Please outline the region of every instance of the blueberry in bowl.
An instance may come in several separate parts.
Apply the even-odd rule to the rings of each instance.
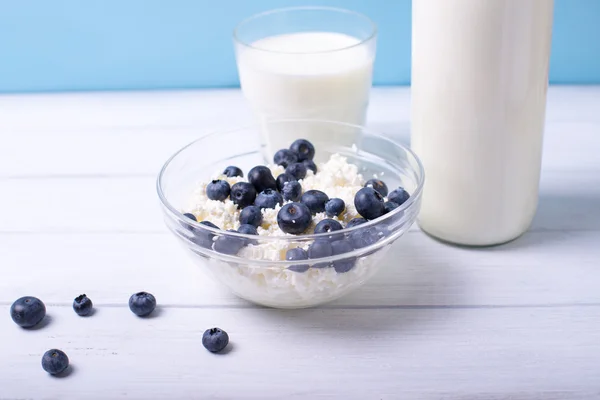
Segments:
[[[381,268],[402,268],[403,260],[388,256],[392,246],[415,222],[419,210],[424,177],[421,163],[412,151],[386,136],[344,123],[308,120],[266,121],[258,126],[207,135],[180,150],[167,161],[158,177],[157,189],[165,223],[175,238],[203,271],[237,295],[254,303],[277,308],[300,308],[316,306],[344,296],[364,284]],[[207,192],[208,184],[215,180],[225,182],[230,186],[229,197],[219,200],[225,196],[222,188],[217,194]],[[262,137],[265,128],[279,140],[264,147]]]

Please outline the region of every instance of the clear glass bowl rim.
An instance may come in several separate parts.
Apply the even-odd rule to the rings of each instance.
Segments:
[[[359,129],[364,133],[387,141],[404,151],[412,157],[418,166],[417,172],[418,176],[417,186],[406,202],[384,216],[350,228],[344,228],[341,232],[347,233],[381,224],[413,206],[421,196],[425,178],[423,165],[415,153],[409,148],[380,133],[376,133],[362,126],[336,121],[305,119],[280,119],[276,120],[269,120],[268,124],[289,123],[323,123]],[[256,235],[245,234],[213,228],[187,218],[168,201],[163,190],[163,176],[173,160],[188,148],[205,139],[214,135],[227,134],[250,129],[261,129],[259,124],[251,124],[246,126],[225,130],[217,130],[202,136],[175,152],[165,163],[159,173],[156,184],[158,196],[162,205],[177,221],[191,226],[197,230],[214,233],[220,236],[225,236],[249,239],[257,239]],[[332,236],[331,232],[317,234],[296,235],[259,236],[260,242],[280,241],[295,242],[299,240],[306,241]]]
[[[377,25],[373,20],[364,14],[354,11],[342,8],[323,6],[297,6],[293,7],[286,7],[273,9],[252,15],[242,20],[234,27],[233,34],[233,38],[234,42],[253,50],[276,54],[320,54],[331,53],[351,49],[362,45],[372,40],[377,37],[378,30]],[[369,36],[355,44],[330,50],[301,52],[291,52],[270,50],[254,46],[240,38],[239,31],[244,25],[259,18],[275,14],[287,12],[294,11],[324,11],[335,12],[352,15],[363,19],[372,27]]]

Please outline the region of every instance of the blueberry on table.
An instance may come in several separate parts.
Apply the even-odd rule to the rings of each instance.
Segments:
[[[290,150],[294,151],[298,156],[298,161],[311,160],[314,158],[315,152],[315,147],[307,140],[303,139],[299,139],[294,141],[290,147]]]
[[[184,213],[183,216],[196,222],[197,222],[197,220],[194,214],[188,213]]]
[[[255,200],[257,193],[255,187],[251,183],[245,182],[238,182],[231,187],[231,191],[230,196],[232,201],[240,208],[244,208],[253,204]]]
[[[291,150],[287,149],[282,149],[277,151],[274,156],[274,160],[275,164],[282,166],[285,168],[289,165],[298,162],[298,155]]]
[[[359,190],[356,194],[354,200],[354,204],[359,214],[363,217],[369,220],[375,219],[385,214],[384,205],[384,200],[382,195],[374,189],[369,187],[366,187]]]
[[[351,228],[365,223],[368,222],[366,219],[362,218],[354,218],[347,223],[346,228]]]
[[[18,299],[13,303],[10,309],[11,317],[16,324],[23,328],[29,328],[33,327],[42,321],[46,314],[46,309],[44,303],[38,298],[30,296],[26,296]]]
[[[264,191],[258,194],[255,200],[254,204],[262,209],[267,209],[265,208],[274,209],[278,205],[283,205],[283,198],[280,193],[273,189],[265,189]]]
[[[301,162],[306,166],[306,167],[309,171],[310,169],[315,175],[317,172],[317,167],[313,160],[305,160]]]
[[[215,234],[209,231],[196,228],[193,229],[194,237],[190,240],[194,243],[204,248],[208,248],[208,249],[212,248],[213,243],[213,239]],[[216,229],[221,229],[209,221],[201,221],[200,224],[209,227]]]
[[[73,302],[73,308],[76,314],[80,316],[88,316],[92,312],[93,308],[93,304],[90,298],[85,294],[83,294],[76,297]]]
[[[42,367],[46,372],[52,375],[56,375],[62,373],[68,368],[69,364],[69,359],[67,355],[62,351],[57,349],[51,349],[46,352],[43,356],[41,361]]]
[[[213,180],[206,186],[206,193],[208,198],[212,200],[223,201],[229,197],[231,189],[229,183],[223,180]]]
[[[129,299],[129,307],[132,312],[139,317],[143,317],[147,316],[155,310],[157,304],[156,299],[152,294],[143,291],[133,294]]]
[[[257,227],[261,225],[263,218],[261,208],[257,206],[248,206],[243,208],[239,216],[239,222],[242,224],[248,224]]]
[[[222,351],[228,345],[229,341],[229,337],[227,333],[221,329],[215,327],[205,331],[202,338],[202,343],[205,348],[209,351],[215,353]]]
[[[284,200],[287,201],[293,201],[295,202],[300,201],[302,194],[302,187],[299,182],[294,180],[295,181],[290,181],[285,183],[281,192]]]
[[[283,232],[291,234],[302,234],[308,227],[312,219],[311,213],[307,206],[301,203],[294,202],[284,205],[279,211],[277,217],[278,226]]]
[[[306,177],[307,171],[307,166],[302,163],[294,163],[287,166],[286,171],[285,169],[286,174],[289,174],[293,176],[298,180],[304,179]]]
[[[353,257],[334,261],[333,266],[336,272],[340,273],[344,273],[350,271],[354,267],[356,262],[356,258]],[[348,241],[344,240],[340,240],[331,243],[333,255],[339,255],[351,252],[354,250],[352,246]]]
[[[225,175],[228,177],[242,177],[244,176],[243,171],[239,168],[235,166],[227,166],[223,172],[224,176]]]
[[[218,237],[214,244],[214,250],[220,253],[230,255],[236,255],[247,243],[244,238],[223,235]],[[228,230],[228,232],[236,232],[238,231],[232,230]]]
[[[400,187],[390,192],[387,198],[389,202],[390,201],[393,202],[399,205],[401,205],[409,199],[410,197],[409,193],[408,193],[404,188]]]
[[[318,190],[308,190],[303,194],[301,198],[301,202],[307,206],[310,211],[313,215],[325,211],[325,204],[329,201],[329,197],[323,192]]]
[[[287,250],[286,255],[286,260],[289,261],[308,260],[308,254],[303,248],[298,247]],[[305,272],[309,269],[309,264],[301,264],[299,265],[293,265],[288,267],[289,270],[300,273]]]
[[[296,179],[293,175],[285,173],[283,173],[277,176],[276,180],[277,190],[281,192],[283,189],[285,185],[285,183],[292,181],[296,181]]]
[[[324,219],[317,224],[314,230],[314,234],[327,233],[342,230],[343,228],[341,224],[337,221],[332,219]]]
[[[333,255],[333,250],[330,241],[321,239],[314,241],[309,247],[308,250],[308,255],[309,259],[316,259],[320,258],[329,257]],[[331,265],[330,263],[318,263],[313,265],[314,268],[323,268],[327,267]]]
[[[248,175],[248,179],[249,183],[253,185],[257,192],[259,193],[267,189],[277,190],[277,185],[275,179],[272,174],[269,168],[265,166],[256,166],[249,171]]]
[[[345,203],[342,199],[338,198],[331,198],[325,205],[325,211],[328,216],[331,217],[339,216],[340,215],[344,212],[345,208]]]

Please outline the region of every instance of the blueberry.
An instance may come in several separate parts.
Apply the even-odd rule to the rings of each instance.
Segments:
[[[385,211],[384,208],[384,200],[381,194],[374,189],[369,187],[366,187],[359,190],[356,194],[354,200],[354,205],[361,216],[369,220],[375,219],[383,215]]]
[[[264,191],[258,194],[255,200],[255,205],[263,209],[267,208],[274,209],[278,205],[283,205],[283,198],[280,193],[273,189],[265,189]]]
[[[298,180],[303,179],[306,177],[307,171],[307,167],[302,163],[293,163],[295,164],[291,164],[286,168],[285,172],[293,176]]]
[[[228,177],[242,177],[244,176],[243,171],[239,168],[235,166],[228,166],[222,173]]]
[[[372,188],[377,191],[383,196],[387,196],[388,192],[388,188],[386,184],[381,180],[377,179],[370,179],[365,183],[364,187],[368,187]]]
[[[224,331],[220,329],[215,327],[205,331],[202,338],[202,343],[205,348],[209,351],[214,353],[222,351],[229,343],[229,338],[228,334]]]
[[[374,227],[368,227],[370,228],[359,229],[350,233],[350,242],[355,249],[367,247],[376,243],[383,235]]]
[[[312,219],[310,211],[306,205],[301,203],[294,202],[284,205],[279,211],[277,217],[278,226],[283,232],[293,234],[299,234],[304,232],[308,227]]]
[[[384,203],[384,210],[385,214],[386,214],[392,211],[396,208],[400,207],[400,205],[396,203],[391,201],[388,201]]]
[[[287,149],[282,149],[277,151],[274,156],[274,160],[275,164],[283,166],[285,169],[289,165],[298,162],[298,155],[291,150]]]
[[[244,238],[222,235],[217,238],[214,245],[214,250],[220,253],[230,255],[235,255],[247,244],[248,244]],[[238,231],[232,230],[228,230],[227,232],[236,232]]]
[[[258,235],[258,232],[255,226],[248,224],[241,224],[237,231],[238,232],[243,234],[252,235]],[[247,239],[243,239],[246,243],[244,244],[248,244],[257,245],[259,241],[253,239],[249,240]]]
[[[260,207],[256,206],[249,206],[244,208],[241,212],[239,216],[239,222],[242,224],[248,224],[257,227],[261,225],[263,218],[262,213]]]
[[[85,295],[87,294],[82,294],[75,298],[73,302],[73,308],[75,312],[80,316],[88,316],[92,312],[93,308],[93,304],[90,298]]]
[[[308,256],[307,252],[303,249],[299,247],[287,250],[286,255],[286,260],[291,261],[303,260],[307,260]],[[293,265],[288,267],[289,270],[300,273],[305,272],[309,269],[309,264],[302,264],[300,265]]]
[[[254,203],[257,193],[255,187],[251,184],[247,182],[238,182],[231,187],[231,200],[240,208],[244,208]]]
[[[196,244],[200,246],[208,249],[212,248],[213,243],[213,239],[215,235],[214,233],[204,230],[199,229],[195,228],[194,231],[194,236],[191,240]],[[211,228],[220,229],[215,225],[208,221],[203,221],[199,223],[206,226]]]
[[[11,306],[10,311],[11,316],[14,322],[21,327],[26,328],[30,328],[36,325],[42,321],[46,314],[46,309],[44,303],[37,298],[28,296],[17,299]]]
[[[362,218],[354,218],[347,223],[346,228],[351,228],[365,223],[368,222],[366,219]]]
[[[325,205],[325,211],[328,216],[331,217],[339,216],[340,215],[344,212],[345,208],[345,203],[342,199],[338,198],[331,198]]]
[[[144,291],[133,294],[129,299],[129,307],[132,312],[136,315],[140,317],[144,317],[148,315],[153,312],[157,305],[156,298],[151,294]]]
[[[306,168],[309,170],[313,171],[314,174],[318,173],[317,172],[317,167],[313,160],[305,160],[301,162],[306,166]]]
[[[196,222],[197,222],[197,219],[194,214],[188,213],[184,213],[183,216],[192,220]]]
[[[193,226],[189,224],[190,223],[184,220],[180,222],[181,226],[187,230],[193,232],[195,230]],[[197,222],[197,220],[194,214],[188,213],[184,213],[183,216],[188,219],[193,220],[191,221]]]
[[[67,355],[62,351],[57,349],[51,349],[46,352],[43,356],[41,361],[42,367],[46,372],[52,375],[56,375],[62,373],[68,368],[69,364],[69,359]]]
[[[258,193],[259,193],[267,189],[271,189],[276,190],[277,186],[275,179],[272,174],[269,168],[262,166],[256,166],[249,171],[248,176],[248,180],[254,187]]]
[[[283,199],[286,201],[300,201],[302,194],[302,188],[301,184],[297,181],[290,181],[285,184],[282,191]]]
[[[321,258],[328,257],[333,255],[333,250],[331,244],[328,240],[319,239],[314,242],[309,246],[308,251],[308,257],[311,259],[316,259]],[[315,268],[323,268],[331,265],[328,263],[318,263],[312,266]]]
[[[401,205],[409,199],[410,197],[409,193],[404,189],[404,188],[400,187],[396,189],[389,193],[388,197],[388,201],[394,202],[395,203],[399,205]]]
[[[258,232],[255,226],[248,224],[241,224],[237,231],[237,232],[250,235],[258,235]]]
[[[329,200],[328,196],[324,192],[317,190],[309,190],[303,194],[301,198],[301,202],[306,205],[313,215],[325,211],[325,205]]]
[[[351,257],[353,258],[348,258],[334,261],[333,264],[335,271],[339,273],[344,273],[350,271],[354,266],[357,258]],[[354,250],[351,244],[347,241],[343,240],[339,240],[331,243],[333,255],[338,255],[348,253]]]
[[[332,219],[324,219],[317,224],[314,230],[315,235],[316,234],[325,233],[337,231],[343,229],[342,225],[337,221]]]
[[[212,200],[223,201],[229,197],[231,189],[229,183],[223,180],[213,180],[206,186],[206,193],[208,198]]]
[[[299,139],[294,141],[290,147],[291,150],[295,152],[298,156],[298,161],[311,160],[314,158],[315,153],[315,149],[313,145],[307,140],[303,139]]]
[[[282,191],[284,186],[285,186],[285,182],[296,181],[296,179],[293,175],[285,173],[283,173],[278,176],[276,180],[277,190]]]

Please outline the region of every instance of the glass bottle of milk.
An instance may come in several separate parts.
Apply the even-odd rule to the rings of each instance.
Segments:
[[[538,196],[553,11],[553,0],[413,0],[412,75],[412,146],[424,164],[426,177],[419,223],[424,231],[442,240],[463,245],[481,246],[498,244],[512,240],[527,230],[535,214]]]
[[[270,131],[268,121],[290,119],[338,121],[356,125],[364,125],[372,79],[373,64],[375,56],[376,25],[366,16],[351,11],[327,7],[292,7],[262,13],[241,22],[234,31],[234,40],[239,76],[243,93],[262,124],[263,143],[271,155],[280,148],[287,148],[294,139],[301,137],[319,143],[325,140],[340,145],[350,145],[354,142],[353,127],[327,132],[315,131],[315,124],[290,123],[289,128],[283,132],[279,123],[276,130]]]

